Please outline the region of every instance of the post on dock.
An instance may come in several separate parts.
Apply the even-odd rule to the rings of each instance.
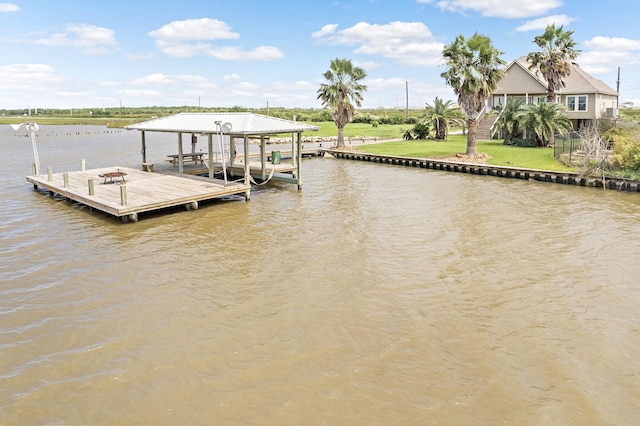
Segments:
[[[301,172],[302,154],[301,146],[302,142],[301,132],[297,132],[297,146],[296,159],[297,157],[296,171],[297,189],[300,190],[302,189],[302,176]]]
[[[146,142],[145,131],[141,131],[141,142],[142,148],[141,146],[142,159],[142,163],[147,163],[146,148]]]
[[[213,134],[209,132],[208,137],[208,159],[209,179],[213,179],[214,177],[213,146]]]
[[[64,172],[63,174],[64,188],[69,188],[69,179],[68,172]]]
[[[89,195],[94,195],[94,179],[89,179],[88,182],[88,187]]]
[[[81,171],[83,171],[84,172],[86,168],[85,169],[86,163],[85,159],[81,159]]]
[[[184,170],[184,165],[183,146],[183,142],[182,133],[178,133],[178,157],[179,167],[178,172],[183,174]]]
[[[244,184],[247,186],[247,190],[245,192],[245,197],[246,201],[250,201],[250,183],[251,179],[249,159],[250,158],[249,147],[249,139],[245,134],[243,147],[244,153]],[[264,136],[261,136],[261,147],[265,146],[264,145]],[[264,166],[264,157],[265,156],[261,155],[262,161]],[[262,154],[265,152],[262,148]]]
[[[53,168],[49,167],[47,169],[47,178],[50,183],[52,180],[52,169]]]
[[[32,176],[37,176],[37,167],[35,163],[33,163],[32,166]]]
[[[121,205],[126,206],[127,204],[127,196],[126,185],[121,185],[120,187],[120,191]]]
[[[266,178],[266,174],[265,153],[265,135],[261,135],[260,138],[260,147],[261,169],[261,179],[263,182]]]

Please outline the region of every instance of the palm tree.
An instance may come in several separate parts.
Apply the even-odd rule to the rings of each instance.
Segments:
[[[342,148],[345,146],[344,141],[344,126],[353,120],[355,112],[355,106],[360,107],[363,99],[362,92],[366,91],[367,87],[358,81],[366,77],[366,73],[362,68],[354,66],[350,60],[337,58],[331,61],[330,69],[323,74],[328,83],[322,83],[319,89],[317,99],[322,100],[323,107],[327,107],[331,109],[331,115],[338,129],[338,137],[337,148]]]
[[[522,98],[512,98],[507,101],[505,106],[500,111],[497,119],[494,124],[497,130],[504,134],[504,143],[508,145],[513,141],[522,137],[522,130],[520,127],[520,121],[518,117],[519,112],[526,101]]]
[[[451,86],[458,97],[458,102],[466,118],[468,131],[466,155],[477,155],[476,144],[478,119],[485,107],[486,100],[497,87],[498,83],[504,74],[503,66],[506,62],[499,56],[503,53],[494,47],[489,37],[476,33],[467,40],[464,36],[458,35],[452,43],[444,47],[443,54],[446,64],[447,70],[441,74],[447,84]]]
[[[541,74],[547,82],[547,102],[555,102],[556,95],[556,91],[565,86],[564,78],[568,77],[571,72],[572,61],[576,59],[580,52],[580,50],[575,49],[576,43],[572,38],[573,31],[563,31],[563,26],[556,28],[553,24],[548,26],[543,34],[535,37],[533,42],[543,51],[532,52],[527,55],[527,61],[530,63],[529,70],[535,70],[536,74]]]
[[[451,125],[454,124],[460,124],[463,120],[463,116],[459,108],[454,107],[454,103],[450,100],[445,102],[440,98],[436,97],[432,106],[427,103],[425,117],[426,121],[432,125],[435,129],[435,139],[443,140],[447,139]]]
[[[535,134],[539,146],[548,146],[553,139],[554,133],[559,132],[565,134],[572,130],[572,125],[571,121],[564,112],[564,108],[561,104],[546,102],[542,102],[538,104],[527,104],[522,106],[516,116],[523,125],[526,131]]]
[[[543,51],[532,52],[527,55],[527,60],[530,64],[529,69],[531,70],[535,69],[536,74],[541,74],[547,80],[547,102],[555,102],[556,95],[556,91],[565,86],[564,79],[570,75],[571,71],[572,61],[576,59],[579,54],[580,50],[575,49],[576,44],[572,37],[574,31],[564,31],[562,25],[556,29],[555,24],[547,25],[544,34],[534,37],[534,43]],[[553,146],[555,142],[553,133],[548,143]]]

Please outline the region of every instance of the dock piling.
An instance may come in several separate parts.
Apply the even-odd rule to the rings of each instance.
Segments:
[[[127,196],[126,185],[123,185],[119,187],[121,188],[120,189],[121,205],[126,206],[127,204]]]
[[[88,181],[88,185],[89,195],[94,195],[95,191],[94,190],[94,179],[89,179]]]
[[[69,188],[69,177],[68,172],[64,172],[63,174],[64,188]]]
[[[52,169],[53,168],[49,167],[47,169],[47,179],[50,183],[52,180]]]
[[[85,159],[81,159],[81,171],[83,171],[84,173],[85,169],[86,164]]]

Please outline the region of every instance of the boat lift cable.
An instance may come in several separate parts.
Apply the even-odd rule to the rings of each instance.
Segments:
[[[275,172],[276,166],[275,164],[271,165],[273,166],[271,170],[267,179],[259,183],[255,181],[253,177],[249,173],[250,182],[255,185],[260,186],[265,184],[270,181],[273,177]]]

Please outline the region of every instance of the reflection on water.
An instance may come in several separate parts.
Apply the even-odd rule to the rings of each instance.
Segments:
[[[639,367],[640,296],[637,284],[640,273],[640,198],[635,194],[328,159],[304,160],[302,192],[282,183],[254,189],[251,201],[221,201],[207,204],[197,211],[143,216],[139,223],[124,225],[113,218],[33,191],[23,178],[30,170],[30,145],[9,131],[0,131],[2,150],[16,160],[0,170],[2,205],[0,277],[0,423],[215,424],[634,424],[640,409]],[[78,168],[79,158],[87,158],[87,167],[138,165],[139,135],[122,131],[105,133],[89,127],[42,129],[38,141],[43,169],[50,165],[59,170]],[[172,138],[147,136],[153,159],[176,149]]]

